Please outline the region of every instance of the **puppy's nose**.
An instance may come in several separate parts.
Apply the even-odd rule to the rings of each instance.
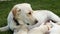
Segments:
[[[38,23],[38,20],[35,20],[35,24]]]

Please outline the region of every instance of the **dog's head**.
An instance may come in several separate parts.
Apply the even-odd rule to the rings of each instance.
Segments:
[[[12,11],[13,15],[17,20],[21,20],[25,23],[29,25],[30,24],[31,25],[35,23],[36,22],[38,21],[32,16],[32,13],[33,11],[30,4],[26,3],[21,3],[23,4],[18,4],[13,7]]]

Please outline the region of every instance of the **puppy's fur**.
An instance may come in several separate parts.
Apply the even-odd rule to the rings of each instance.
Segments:
[[[49,34],[60,34],[60,25],[56,24],[52,22],[53,27],[51,28],[49,32],[51,33]]]
[[[51,20],[56,23],[59,24],[60,24],[60,17],[59,17],[55,14],[52,12],[48,10],[37,10],[33,12],[34,19],[35,17],[38,21],[38,23],[34,25],[29,27],[30,29],[36,27],[40,26],[39,25],[48,21]]]
[[[0,28],[0,31],[5,31],[10,29],[14,31],[15,29],[18,30],[19,30],[21,26],[19,25],[23,24],[28,24],[33,25],[36,20],[32,15],[32,9],[30,4],[26,3],[21,3],[23,4],[18,4],[13,7],[9,14],[7,19],[8,25],[5,27]],[[17,24],[15,23],[18,22]],[[19,24],[18,25],[18,23],[19,23]],[[24,26],[25,26],[26,25],[24,25]]]
[[[44,34],[49,31],[50,27],[51,29],[51,24],[48,24],[48,23],[44,25],[42,24],[38,27],[36,27],[32,29],[27,33],[29,34]]]
[[[51,29],[51,24],[47,23],[47,24],[42,23],[39,27],[36,27],[28,31],[29,30],[25,27],[23,28],[14,34],[44,34],[49,31],[50,27]],[[24,25],[23,24],[23,26],[24,26]],[[24,28],[25,28],[25,29],[24,30]]]

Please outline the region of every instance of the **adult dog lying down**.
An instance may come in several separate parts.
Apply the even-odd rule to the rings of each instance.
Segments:
[[[0,31],[5,31],[9,29],[13,30],[14,31],[21,29],[20,28],[20,24],[24,24],[22,23],[26,24],[27,24],[27,25],[29,29],[40,26],[41,23],[44,23],[48,21],[48,20],[52,20],[57,23],[60,24],[59,21],[60,23],[60,18],[52,12],[47,10],[41,10],[33,11],[30,5],[31,4],[23,3],[22,4],[18,4],[14,6],[10,13],[9,13],[7,21],[8,21],[8,25],[5,27],[0,28]],[[38,20],[38,24],[37,22]],[[34,26],[34,24],[35,24],[35,25]],[[28,25],[29,25],[30,26],[28,26]]]
[[[0,28],[0,31],[5,31],[11,29],[13,31],[19,30],[20,28],[20,24],[24,24],[23,23],[29,25],[29,24],[32,25],[37,21],[32,15],[33,10],[32,9],[30,4],[26,3],[21,3],[23,4],[18,4],[13,7],[9,14],[7,19],[8,25],[5,27]],[[24,25],[24,26],[25,26],[26,25]]]

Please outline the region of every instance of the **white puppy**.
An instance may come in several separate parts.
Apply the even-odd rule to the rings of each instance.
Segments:
[[[32,29],[27,33],[30,34],[44,34],[50,30],[51,26],[51,25],[52,24],[48,23],[44,25],[44,23],[43,23],[38,27],[36,27]]]
[[[21,26],[19,25],[26,23],[24,24],[30,25],[28,24],[32,25],[37,21],[32,15],[32,9],[30,4],[26,3],[21,3],[23,4],[18,4],[13,7],[9,14],[7,19],[8,25],[5,27],[0,28],[0,31],[5,31],[10,29],[13,30],[19,30]]]
[[[52,22],[53,27],[50,29],[50,34],[60,34],[60,25],[58,25]]]
[[[60,17],[57,16],[57,15],[50,11],[46,10],[36,10],[38,11],[34,11],[33,13],[34,19],[35,17],[38,21],[38,23],[34,25],[29,27],[30,29],[38,26],[42,23],[44,23],[50,20],[51,20],[57,23],[58,24],[60,24]]]

